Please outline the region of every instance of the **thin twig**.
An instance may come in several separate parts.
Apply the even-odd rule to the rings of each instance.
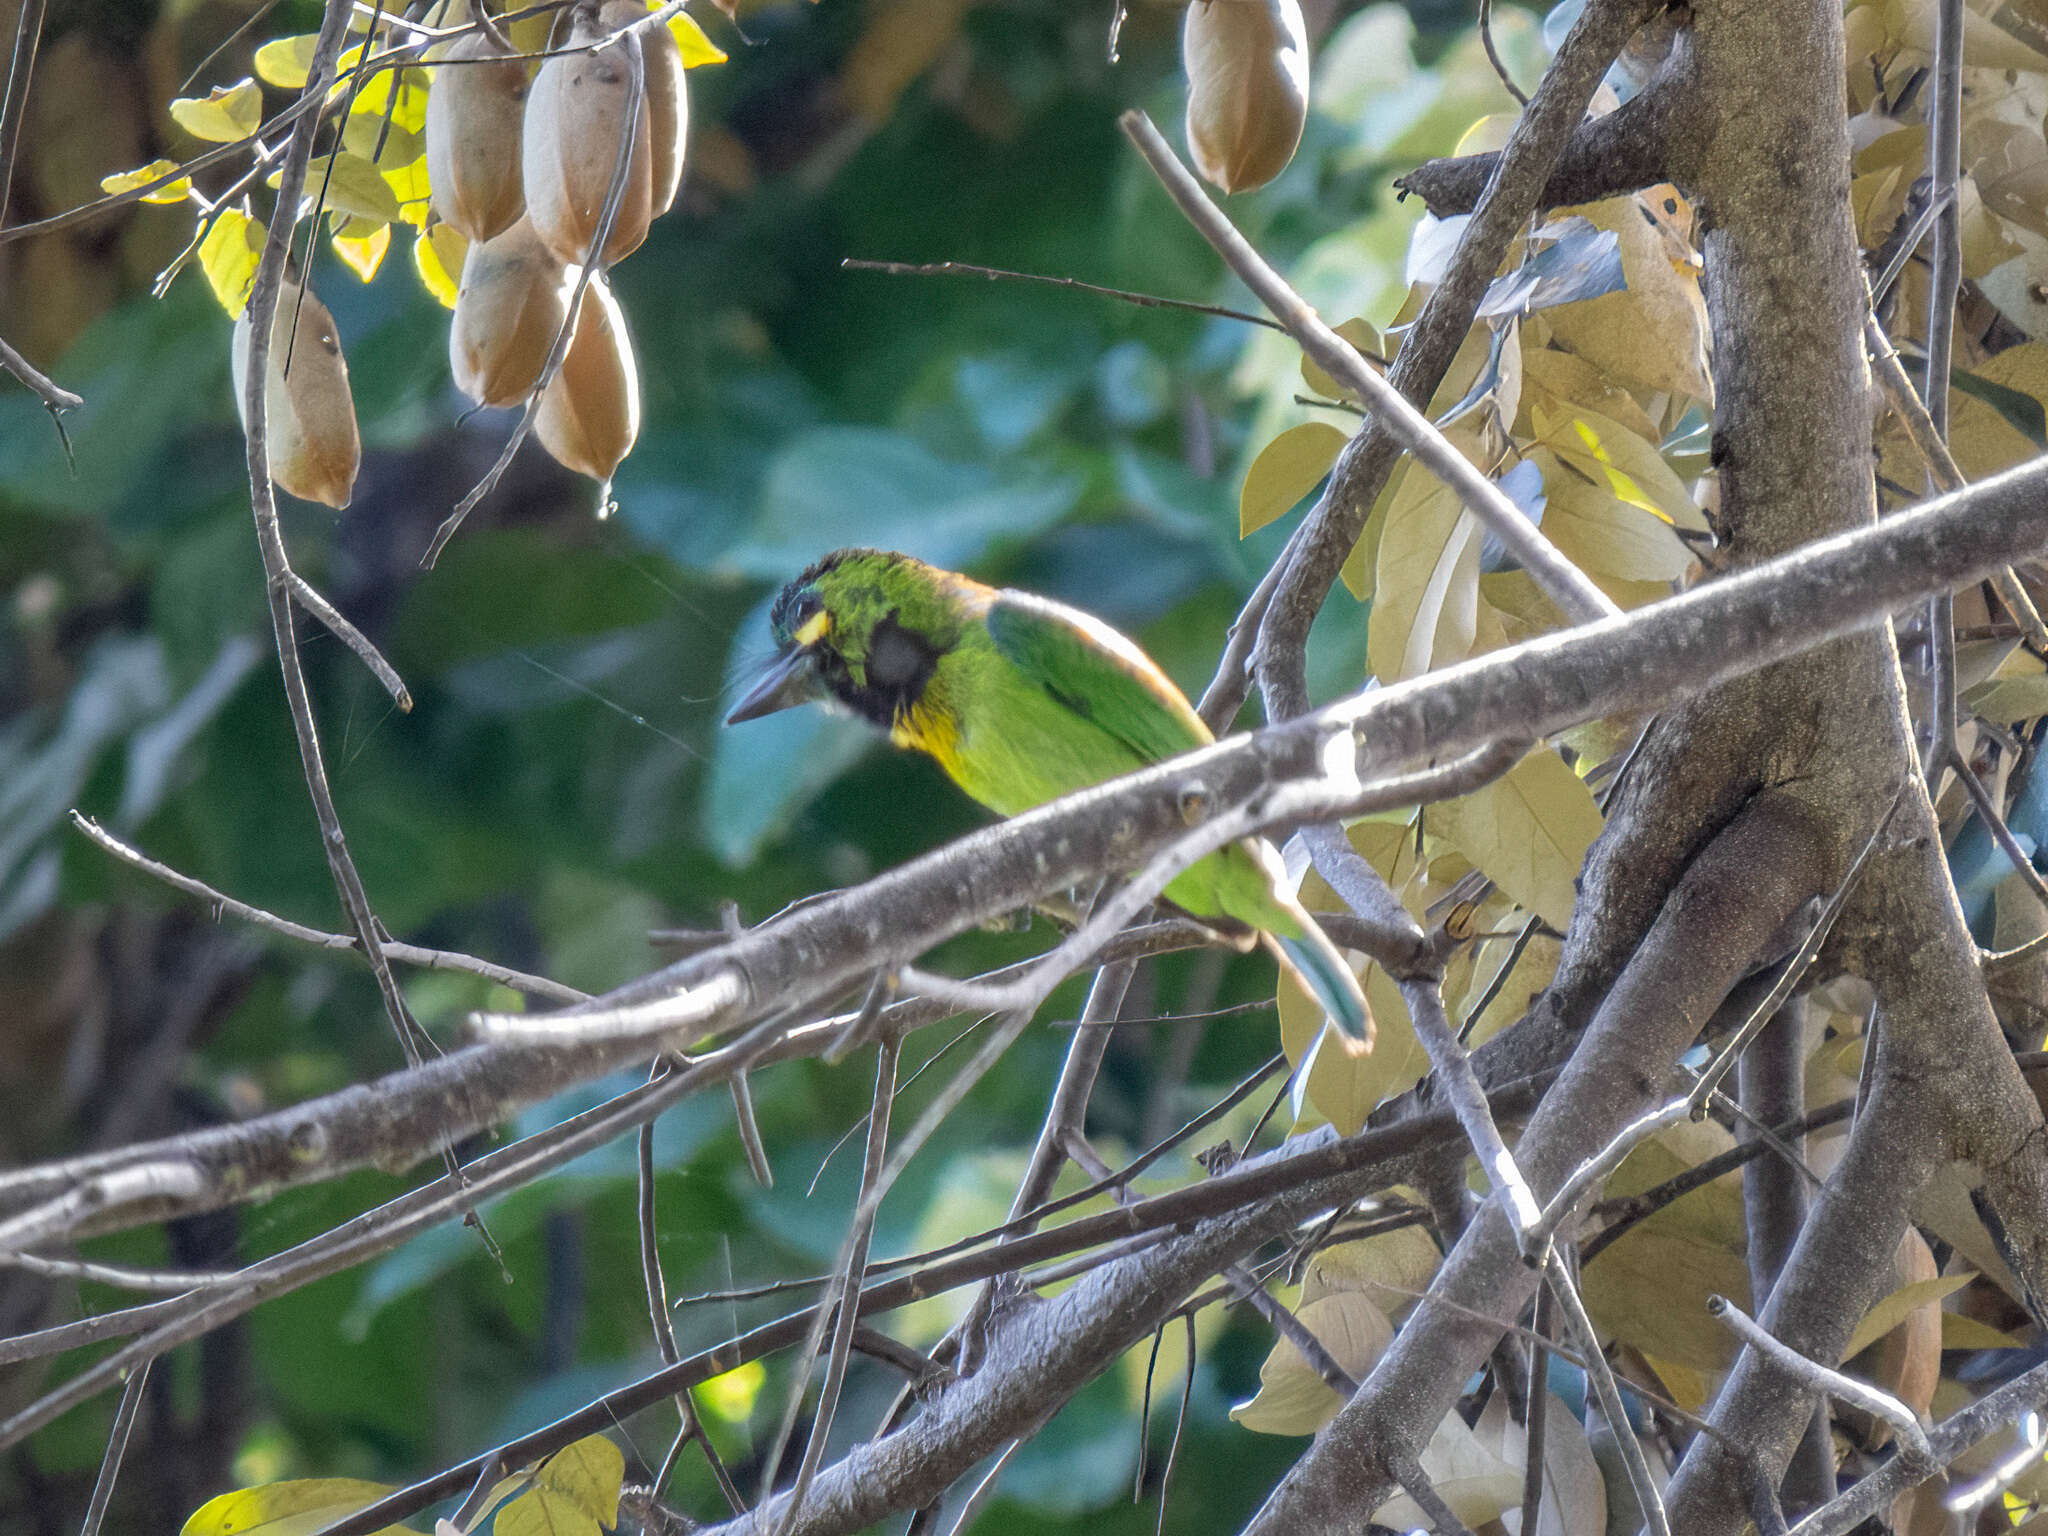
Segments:
[[[729,1085],[735,1111],[735,1125],[748,1161],[749,1169],[757,1185],[764,1189],[772,1188],[774,1183],[773,1168],[758,1126],[748,1075],[740,1071],[731,1078]]]
[[[653,1152],[653,1122],[641,1125],[637,1138],[638,1218],[643,1283],[658,1351],[665,1364],[674,1365],[681,1357],[674,1334],[659,1256],[655,1166]],[[689,1387],[679,1389],[674,1397],[680,1420],[678,1436],[652,1486],[657,1497],[665,1489],[676,1455],[682,1445],[694,1440],[700,1443],[712,1474],[734,1515],[745,1513],[745,1503],[710,1438],[702,1428]],[[669,1062],[658,1063],[652,1075],[657,1079],[672,1070]]]
[[[414,701],[395,670],[366,636],[300,575],[294,570],[288,573],[288,583],[292,596],[307,613],[316,619],[360,658],[391,697],[401,712],[410,713]],[[302,297],[305,291],[303,284],[299,291]]]
[[[1538,1287],[1529,1348],[1529,1384],[1525,1418],[1524,1475],[1519,1531],[1532,1534],[1538,1531],[1545,1474],[1547,1417],[1551,1395],[1548,1385],[1550,1352],[1546,1338],[1553,1324],[1554,1301],[1549,1288]]]
[[[1944,492],[1960,490],[1967,483],[1928,411],[1917,394],[1891,340],[1872,311],[1865,319],[1866,351],[1872,362],[1873,374],[1891,410],[1898,416],[1911,444],[1924,461],[1937,487]],[[1988,579],[2021,634],[2039,651],[2048,651],[2048,627],[2011,565],[1993,572]]]
[[[1809,1392],[1835,1398],[1885,1421],[1898,1436],[1903,1453],[1931,1470],[1935,1458],[1924,1427],[1913,1410],[1894,1396],[1818,1363],[1782,1342],[1725,1297],[1709,1296],[1706,1308],[1749,1345],[1793,1377]]]
[[[1492,1189],[1502,1195],[1509,1218],[1520,1232],[1532,1231],[1542,1214],[1535,1197],[1503,1139],[1487,1104],[1485,1092],[1445,1013],[1440,984],[1432,979],[1411,979],[1400,983],[1416,1035],[1429,1057],[1439,1085],[1486,1172]]]
[[[0,1254],[0,1265],[51,1278],[87,1282],[144,1293],[181,1294],[198,1288],[223,1285],[231,1280],[233,1272],[148,1269],[83,1260],[51,1258],[28,1253]]]
[[[1477,28],[1486,55],[1502,85],[1520,106],[1527,107],[1530,98],[1516,84],[1510,75],[1497,49],[1492,30],[1492,16],[1493,0],[1479,0],[1477,22]],[[1525,1522],[1524,1530],[1533,1533],[1534,1527]]]
[[[243,399],[248,472],[255,527],[266,576],[266,592],[283,682],[304,776],[337,893],[371,969],[393,1029],[409,1064],[419,1062],[421,1034],[383,952],[383,935],[347,845],[332,796],[296,637],[290,588],[291,563],[285,547],[271,478],[267,436],[268,377],[272,335],[294,226],[292,212],[298,208],[320,118],[310,111],[295,122],[281,171],[277,203],[280,213],[268,230],[247,307],[250,366]],[[301,97],[323,99],[346,32],[348,0],[328,0]]]
[[[1945,1419],[1927,1435],[1934,1464],[1945,1467],[1995,1431],[2048,1404],[2048,1364],[2037,1365]],[[1898,1496],[1925,1480],[1930,1469],[1897,1455],[1823,1507],[1807,1515],[1793,1528],[1792,1536],[1842,1536],[1869,1519],[1889,1509]]]
[[[356,936],[307,927],[238,900],[154,860],[102,828],[96,821],[75,810],[69,814],[74,827],[114,857],[166,884],[205,903],[214,917],[232,916],[279,935],[323,949],[356,951],[362,946]],[[589,994],[555,981],[458,952],[427,948],[385,939],[381,946],[389,959],[419,967],[474,975],[520,992],[566,1004],[588,1001]]]
[[[1286,328],[1274,320],[1231,308],[1169,298],[1100,285],[1072,278],[1030,273],[955,261],[922,264],[845,258],[840,262],[841,270],[873,272],[901,276],[934,276],[955,275],[1038,283],[1104,296],[1137,306],[1181,310],[1248,323],[1284,332]]]
[[[0,223],[4,223],[22,127],[48,0],[21,0],[4,97],[0,102]]]
[[[129,1376],[122,1392],[101,1464],[81,1528],[80,1536],[98,1536],[103,1524],[154,1361],[146,1360]]]
[[[1613,1434],[1649,1531],[1655,1536],[1671,1536],[1669,1518],[1640,1443],[1631,1427],[1614,1377],[1563,1254],[1552,1249],[1544,1276],[1556,1299]]]
[[[1617,616],[1621,610],[1551,543],[1493,481],[1468,460],[1410,401],[1367,364],[1347,340],[1330,328],[1238,232],[1226,215],[1210,201],[1146,114],[1131,110],[1118,119],[1121,127],[1187,218],[1320,366],[1362,401],[1411,454],[1456,493],[1462,504],[1506,546],[1537,584],[1568,617],[1579,622]]]
[[[833,1330],[824,1381],[796,1479],[784,1506],[769,1527],[769,1536],[781,1536],[793,1526],[818,1470],[836,1414],[858,1314],[856,1303],[883,1189],[889,1127],[895,1094],[900,1039],[891,1035],[879,1041],[875,1084],[858,1207],[829,1294],[817,1309],[817,1324],[791,1388],[789,1405],[774,1444],[764,1462],[762,1502],[772,1494],[779,1463],[803,1400],[819,1333],[829,1319]]]

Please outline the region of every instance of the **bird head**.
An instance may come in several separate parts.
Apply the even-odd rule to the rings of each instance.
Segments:
[[[904,555],[868,549],[842,549],[819,560],[783,588],[772,605],[769,620],[777,652],[754,685],[729,712],[727,723],[738,723],[813,701],[835,702],[886,728],[922,694],[940,658],[957,643],[967,612],[965,595],[983,588]]]

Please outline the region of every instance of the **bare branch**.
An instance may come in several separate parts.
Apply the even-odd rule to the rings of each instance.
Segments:
[[[1587,620],[1616,615],[1621,610],[1542,534],[1503,491],[1468,459],[1401,392],[1367,364],[1354,347],[1330,327],[1256,251],[1208,197],[1144,113],[1131,110],[1119,123],[1181,210],[1316,363],[1369,406],[1375,424],[1455,492],[1462,503],[1509,550],[1562,612],[1572,619]]]

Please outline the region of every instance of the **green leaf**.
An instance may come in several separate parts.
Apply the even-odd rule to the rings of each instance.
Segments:
[[[1432,826],[1518,903],[1561,931],[1568,927],[1575,893],[1574,884],[1591,843],[1602,827],[1602,816],[1589,788],[1553,751],[1544,747],[1528,755],[1507,774],[1473,794],[1448,801],[1428,812]]]
[[[102,191],[112,194],[120,194],[148,184],[178,169],[177,163],[168,159],[159,158],[140,168],[103,177],[99,183]],[[185,201],[191,193],[191,183],[188,177],[181,176],[143,195],[140,201],[153,204],[174,204]]]
[[[325,207],[359,218],[388,222],[400,217],[399,201],[385,175],[368,159],[343,149],[314,165],[307,176],[305,194],[310,198],[325,197]],[[282,175],[281,170],[268,177],[266,185],[277,189]]]
[[[1325,477],[1350,435],[1328,422],[1312,421],[1293,426],[1277,435],[1259,452],[1248,469],[1239,502],[1240,537],[1246,537],[1287,513]]]
[[[349,1478],[328,1478],[283,1481],[221,1495],[201,1507],[184,1525],[180,1536],[308,1536],[393,1492],[393,1486]],[[393,1525],[382,1528],[376,1536],[414,1536],[410,1527]]]
[[[302,34],[273,39],[260,47],[254,55],[253,66],[257,76],[265,82],[283,89],[297,90],[303,88],[309,76],[317,38],[316,34]]]
[[[262,100],[260,86],[247,77],[230,86],[215,87],[206,98],[173,98],[168,109],[174,121],[195,138],[212,142],[236,142],[252,135],[260,123]]]
[[[265,224],[237,208],[223,208],[199,246],[199,261],[215,296],[230,318],[238,319],[247,305],[268,231]]]

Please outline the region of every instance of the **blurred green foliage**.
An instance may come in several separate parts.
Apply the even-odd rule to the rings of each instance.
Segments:
[[[842,257],[981,262],[1206,301],[1243,302],[1115,133],[1115,112],[1135,102],[1177,123],[1176,13],[1138,9],[1109,68],[1101,12],[1037,0],[969,9],[939,65],[871,126],[838,107],[836,78],[878,11],[855,0],[747,11],[748,43],[709,17],[732,63],[691,73],[696,134],[715,128],[749,174],[698,181],[616,277],[642,369],[646,424],[600,521],[592,488],[528,453],[428,574],[415,561],[434,525],[489,463],[509,416],[463,417],[443,356],[446,318],[396,260],[368,287],[326,257],[314,276],[345,342],[368,458],[347,512],[285,506],[293,559],[384,648],[419,702],[401,716],[343,647],[301,625],[336,797],[376,909],[393,933],[603,988],[656,964],[649,927],[716,924],[722,902],[755,921],[792,899],[896,863],[981,821],[935,771],[813,711],[723,731],[719,699],[765,649],[764,601],[779,581],[834,544],[878,542],[1078,602],[1137,634],[1191,691],[1207,680],[1229,620],[1286,529],[1238,542],[1235,489],[1265,409],[1300,388],[1291,347],[1233,323],[1034,285],[840,271]],[[25,969],[55,929],[101,939],[112,912],[203,934],[192,904],[116,865],[63,826],[72,805],[220,890],[305,923],[340,927],[274,668],[227,375],[228,327],[194,275],[155,301],[134,290],[93,321],[52,370],[88,403],[70,418],[75,475],[37,403],[14,390],[0,404],[0,930]],[[631,1147],[619,1144],[484,1212],[505,1262],[455,1226],[256,1311],[225,1378],[187,1351],[165,1367],[161,1412],[232,1430],[217,1457],[241,1483],[308,1475],[407,1478],[568,1410],[653,1361],[636,1252]],[[1304,151],[1279,182],[1231,211],[1332,315],[1392,312],[1412,211],[1387,200],[1386,181],[1494,109],[1454,8],[1379,5],[1337,23]],[[818,1272],[837,1249],[859,1150],[827,1154],[867,1108],[860,1062],[764,1072],[754,1087],[778,1183],[754,1187],[722,1097],[672,1110],[656,1136],[666,1273],[676,1296]],[[346,959],[238,934],[239,986],[196,1030],[157,1134],[247,1113],[391,1070],[400,1061],[366,972]],[[897,1254],[999,1221],[1065,1039],[1052,1023],[1033,1030],[915,1165],[884,1208],[876,1253]],[[1010,1465],[985,1531],[1151,1530],[1156,1512],[1131,1506],[1144,1353],[1082,1395]],[[1205,1332],[1167,1524],[1177,1532],[1234,1528],[1295,1448],[1228,1425],[1224,1407],[1254,1390],[1266,1331],[1237,1321]],[[1268,1017],[1222,1020],[1175,1066],[1174,1031],[1128,1030],[1114,1051],[1093,1123],[1107,1145],[1133,1146],[1198,1110],[1275,1048]],[[297,1242],[404,1186],[368,1173],[165,1235],[136,1233],[92,1245],[97,1257],[226,1268]],[[113,1405],[106,1399],[61,1421],[0,1470],[0,1524],[27,1531],[75,1524]],[[1156,966],[1140,1012],[1253,999],[1272,977],[1255,959],[1216,979],[1186,960]],[[776,1370],[721,1397],[718,1442],[744,1473],[782,1406]],[[1362,677],[1363,611],[1339,592],[1318,632],[1318,677],[1330,692]],[[436,972],[404,978],[422,1022],[449,1042],[462,1012],[506,995]],[[96,1110],[84,1102],[12,1129],[7,1156],[48,1156],[89,1142]],[[783,1298],[680,1308],[682,1346],[700,1347],[791,1304]],[[857,1364],[841,1433],[868,1432],[895,1382]],[[961,968],[1031,951],[1043,935],[976,934],[939,958]],[[1180,1385],[1162,1364],[1145,1451],[1155,1493]],[[673,1424],[659,1412],[624,1427],[631,1477],[659,1461]],[[1526,83],[1541,63],[1532,18],[1511,10],[1497,24]],[[698,1457],[684,1456],[673,1499],[702,1513],[718,1502]],[[534,1129],[626,1085],[621,1078],[530,1111],[510,1132]],[[92,1287],[52,1300],[49,1321],[128,1300]],[[215,1484],[124,1529],[171,1529]],[[261,36],[310,26],[316,8],[297,0]],[[944,1062],[905,1094],[907,1117],[942,1079]],[[943,1325],[944,1307],[913,1320],[922,1345]]]

